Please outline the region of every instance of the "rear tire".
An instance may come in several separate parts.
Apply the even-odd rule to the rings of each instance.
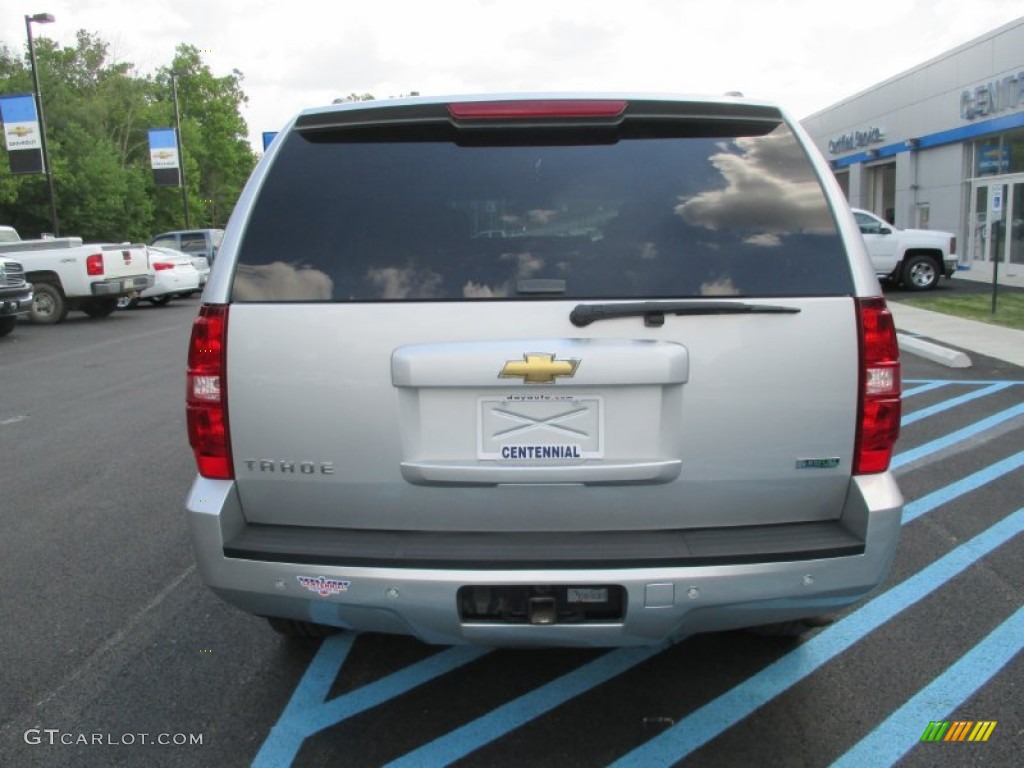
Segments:
[[[306,640],[323,639],[342,631],[337,628],[305,621],[275,617],[266,617],[272,629],[283,636]]]
[[[118,307],[118,303],[117,299],[98,299],[84,303],[81,308],[84,313],[91,318],[103,318],[112,314]]]
[[[932,257],[924,255],[909,256],[903,266],[902,273],[902,282],[907,289],[913,291],[931,290],[937,287],[940,276],[940,270],[938,265]]]
[[[17,322],[17,316],[8,316],[0,318],[0,337],[8,335],[15,329]]]
[[[68,311],[67,301],[62,291],[58,286],[48,282],[33,281],[34,300],[29,315],[31,322],[36,324],[47,325],[60,323],[66,318]]]
[[[152,305],[157,306],[163,306],[169,303],[172,297],[169,293],[164,295],[155,297],[147,299]]]

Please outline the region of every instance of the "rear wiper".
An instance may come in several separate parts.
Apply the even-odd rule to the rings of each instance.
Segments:
[[[663,325],[665,314],[687,315],[740,314],[752,313],[793,314],[801,312],[800,308],[775,305],[766,305],[727,301],[696,301],[641,302],[605,304],[578,304],[570,314],[570,320],[576,327],[584,327],[598,320],[632,316],[643,316],[645,325],[649,327],[659,327]]]

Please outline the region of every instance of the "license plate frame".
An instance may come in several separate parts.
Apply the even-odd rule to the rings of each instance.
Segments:
[[[603,396],[577,393],[506,393],[501,395],[479,397],[477,412],[477,459],[515,463],[549,464],[576,463],[586,460],[604,458],[604,424],[605,404]]]

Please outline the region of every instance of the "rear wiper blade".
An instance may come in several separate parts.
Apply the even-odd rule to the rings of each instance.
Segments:
[[[742,302],[722,301],[695,301],[640,302],[604,304],[578,304],[570,314],[570,320],[576,327],[584,327],[598,320],[632,316],[643,316],[645,325],[649,327],[659,327],[663,325],[665,314],[686,315],[740,314],[755,313],[782,314],[793,314],[801,312],[800,308],[775,305],[751,304]]]

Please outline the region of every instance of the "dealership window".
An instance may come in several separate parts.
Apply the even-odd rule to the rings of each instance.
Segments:
[[[989,136],[974,142],[972,146],[974,157],[974,175],[978,177],[1017,173],[1024,173],[1024,128]]]
[[[896,168],[895,163],[889,162],[868,167],[867,174],[869,189],[869,207],[891,224],[895,224],[895,190]]]
[[[843,194],[848,201],[850,199],[849,190],[849,171],[844,171],[842,172],[836,172],[835,177]]]

